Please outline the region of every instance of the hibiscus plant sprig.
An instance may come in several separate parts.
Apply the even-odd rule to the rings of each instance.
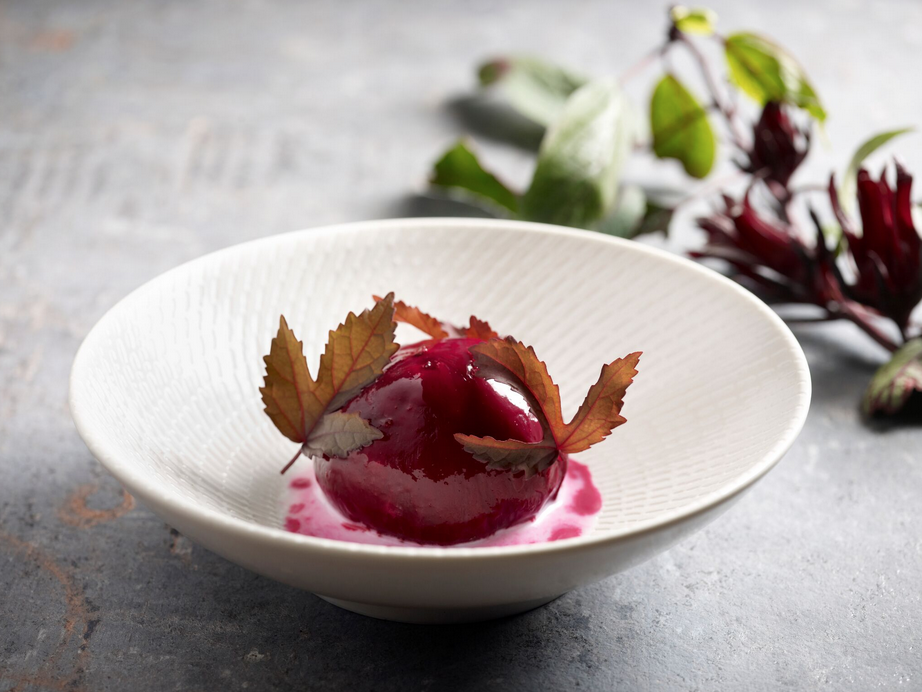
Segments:
[[[434,189],[460,197],[500,216],[582,227],[625,238],[668,229],[676,208],[706,191],[721,192],[715,211],[696,221],[707,237],[704,245],[690,254],[702,260],[718,260],[735,278],[775,304],[812,305],[817,314],[803,321],[849,320],[893,355],[873,378],[863,400],[865,414],[894,414],[903,408],[913,392],[922,392],[922,329],[912,315],[922,299],[922,242],[913,220],[912,177],[897,163],[890,183],[885,169],[876,180],[863,167],[864,158],[909,128],[893,130],[871,137],[858,149],[838,182],[834,174],[822,185],[794,185],[791,180],[810,151],[813,127],[822,125],[828,115],[813,85],[796,59],[777,43],[755,32],[718,33],[713,11],[673,6],[662,43],[617,78],[591,79],[534,57],[505,57],[486,62],[477,72],[486,98],[500,101],[544,130],[531,183],[525,191],[514,190],[482,164],[468,142],[459,141],[436,162],[430,181]],[[632,154],[639,151],[678,162],[689,177],[702,180],[713,172],[720,144],[736,172],[736,194],[709,184],[675,202],[664,200],[638,186],[624,183],[621,175]],[[650,96],[647,135],[621,86],[658,64],[663,70]],[[683,53],[698,74],[705,96],[701,99],[674,68]],[[740,102],[749,99],[762,109],[749,125]],[[723,53],[723,75],[708,56],[710,43]],[[827,199],[818,214],[813,207],[818,191]]]

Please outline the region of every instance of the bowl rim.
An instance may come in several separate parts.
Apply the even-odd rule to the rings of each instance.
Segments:
[[[550,553],[568,553],[590,548],[601,548],[665,530],[699,516],[739,495],[772,469],[790,448],[803,427],[808,413],[812,390],[809,368],[803,351],[792,332],[779,316],[752,293],[730,279],[707,267],[665,250],[596,232],[533,222],[497,219],[443,217],[417,217],[342,223],[298,230],[250,240],[202,255],[160,274],[133,290],[105,312],[85,337],[75,356],[70,375],[68,404],[78,433],[94,456],[117,480],[147,503],[154,512],[164,505],[171,512],[235,537],[260,537],[285,549],[392,558],[396,560],[436,559],[440,561],[478,558],[489,559]],[[409,227],[449,229],[459,232],[472,228],[490,228],[501,231],[537,233],[620,247],[696,273],[703,279],[734,293],[768,321],[782,339],[799,384],[798,397],[785,430],[762,458],[737,477],[704,496],[651,519],[620,529],[551,542],[509,546],[471,547],[383,546],[307,536],[241,519],[195,502],[176,493],[168,486],[135,469],[130,461],[120,459],[108,448],[106,430],[94,429],[83,400],[83,382],[92,378],[87,359],[106,322],[113,319],[133,301],[173,275],[197,264],[205,264],[226,253],[241,252],[254,245],[285,242],[299,235],[378,232]]]

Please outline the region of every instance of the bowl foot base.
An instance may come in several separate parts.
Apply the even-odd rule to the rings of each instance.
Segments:
[[[508,604],[463,608],[427,608],[399,607],[368,604],[337,599],[317,594],[319,598],[346,610],[374,618],[392,621],[417,624],[444,624],[474,622],[494,619],[521,613],[537,608],[555,600],[558,596]]]

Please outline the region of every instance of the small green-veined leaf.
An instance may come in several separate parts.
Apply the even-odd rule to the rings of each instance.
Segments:
[[[863,142],[854,153],[843,176],[839,191],[840,202],[843,209],[849,213],[855,209],[855,199],[857,191],[857,174],[864,160],[878,149],[897,136],[913,131],[913,126],[880,133]]]
[[[670,18],[677,29],[685,34],[710,35],[714,33],[717,16],[715,12],[706,8],[690,8],[678,4],[670,9]]]
[[[922,392],[922,338],[916,338],[906,343],[892,356],[891,360],[879,369],[872,379],[863,399],[863,410],[866,415],[881,413],[892,415],[900,411],[914,392]]]
[[[353,451],[362,448],[383,437],[383,433],[378,430],[357,414],[339,411],[325,414],[317,423],[304,444],[304,448],[307,453],[315,456],[338,457],[346,457]]]
[[[479,68],[478,74],[482,85],[486,87],[494,85],[501,90],[504,97],[514,109],[540,125],[549,126],[560,115],[569,96],[586,83],[586,79],[564,68],[533,57],[519,56],[508,58],[502,58],[486,63]]]
[[[573,94],[560,117],[548,130],[542,143],[535,172],[530,186],[522,200],[522,215],[530,220],[580,227],[590,227],[606,216],[615,201],[622,165],[633,140],[633,130],[626,116],[625,97],[613,80],[600,80],[586,85]]]
[[[772,101],[791,103],[807,111],[820,122],[825,121],[827,115],[813,87],[803,69],[787,51],[768,39],[753,33],[741,32],[729,36],[725,42],[725,53],[731,79],[748,95],[762,105]]]
[[[455,438],[474,458],[487,464],[488,468],[505,470],[524,469],[527,477],[543,471],[556,461],[559,455],[556,443],[552,440],[531,443],[515,440],[498,440],[488,436],[483,438],[462,434],[455,434]]]
[[[599,226],[598,231],[614,236],[629,239],[634,238],[642,234],[660,231],[667,232],[673,213],[672,209],[651,201],[641,187],[637,185],[624,185],[620,190],[614,210]]]
[[[681,162],[686,172],[692,177],[701,178],[707,176],[713,166],[716,149],[716,141],[705,111],[694,97],[674,75],[665,75],[657,85],[651,98],[650,117],[654,153],[660,158],[674,158]]]
[[[432,185],[454,191],[479,201],[486,201],[488,205],[497,205],[513,213],[517,213],[519,206],[517,195],[509,189],[494,175],[482,167],[476,156],[463,141],[459,141],[436,162],[430,181]]]

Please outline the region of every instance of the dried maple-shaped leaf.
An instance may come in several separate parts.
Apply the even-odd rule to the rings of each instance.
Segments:
[[[626,421],[620,412],[626,390],[635,374],[640,353],[634,353],[603,366],[599,379],[591,388],[573,420],[567,424],[563,419],[558,386],[553,383],[546,366],[537,356],[533,348],[509,337],[477,344],[471,348],[480,377],[505,381],[525,396],[546,432],[542,442],[532,443],[456,434],[455,439],[479,460],[487,462],[492,468],[524,468],[530,473],[542,470],[555,461],[559,454],[583,451],[608,436],[613,429]]]
[[[315,396],[326,404],[326,409],[333,410],[338,408],[361,389],[375,380],[381,373],[398,347],[394,340],[395,331],[393,294],[392,292],[370,310],[365,310],[358,316],[350,312],[345,321],[335,330],[330,331],[325,351],[322,355],[315,385],[312,390]]]
[[[282,315],[277,335],[272,341],[269,354],[264,359],[266,366],[265,386],[260,389],[266,413],[281,432],[294,442],[304,443],[306,439],[307,420],[316,420],[323,408],[311,392],[313,383],[303,352],[303,345],[295,336]]]
[[[460,328],[449,323],[438,319],[414,306],[410,306],[402,301],[396,301],[394,319],[398,322],[410,324],[434,339],[443,339],[451,337],[459,337],[476,338],[484,340],[495,338],[499,335],[490,327],[489,323],[474,316],[470,317],[470,326],[466,328]],[[373,296],[376,301],[383,300],[378,296]]]
[[[344,323],[330,333],[325,351],[321,358],[316,380],[311,378],[301,345],[282,316],[278,333],[272,342],[269,355],[265,357],[266,367],[265,385],[260,389],[267,414],[279,430],[290,439],[301,444],[302,448],[282,471],[286,471],[302,452],[330,456],[342,456],[379,438],[382,434],[357,416],[333,413],[349,399],[379,376],[398,347],[394,340],[395,332],[393,294],[389,294],[372,308],[357,315],[350,312]]]
[[[403,322],[415,327],[435,339],[442,339],[446,338],[450,335],[439,320],[416,307],[408,305],[402,301],[396,301],[394,305],[395,309],[394,319],[398,322]],[[373,296],[375,300],[379,302],[384,300],[378,296]]]
[[[472,315],[470,319],[470,326],[464,332],[468,338],[477,338],[485,340],[496,338],[500,335],[491,328],[488,322],[479,319]]]
[[[505,382],[521,393],[528,399],[535,413],[549,431],[555,441],[565,429],[562,414],[558,386],[552,381],[545,364],[537,356],[533,348],[517,341],[512,336],[504,339],[495,339],[470,347],[480,376]]]
[[[561,451],[568,454],[580,452],[601,441],[611,433],[613,429],[627,421],[620,413],[625,393],[637,372],[636,366],[642,353],[635,352],[602,367],[599,379],[591,388],[572,421],[568,424],[566,436],[558,442]]]

